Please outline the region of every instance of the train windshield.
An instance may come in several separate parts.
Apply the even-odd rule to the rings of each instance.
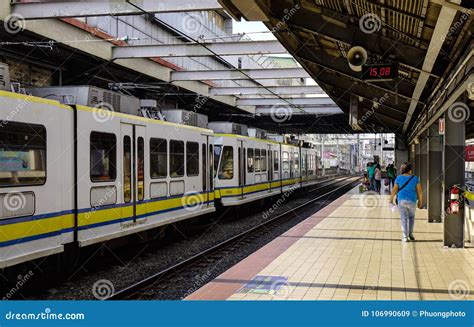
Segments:
[[[214,178],[216,177],[217,173],[217,171],[220,160],[222,150],[222,146],[220,145],[215,145],[214,148],[214,173],[213,171]]]

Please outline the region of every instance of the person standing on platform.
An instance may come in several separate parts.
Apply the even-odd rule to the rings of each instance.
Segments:
[[[422,209],[423,194],[421,185],[418,177],[413,174],[413,166],[409,163],[404,163],[400,169],[401,174],[397,176],[394,187],[391,193],[390,200],[391,205],[396,196],[400,214],[402,233],[403,235],[402,242],[415,241],[414,232],[415,215],[418,199],[418,208]]]
[[[375,163],[369,162],[367,166],[368,179],[369,179],[370,186],[369,190],[375,190],[375,178],[374,180],[375,174]]]
[[[376,188],[376,192],[380,193],[381,189],[381,185],[382,175],[381,166],[378,164],[376,164],[375,167],[374,176]]]
[[[396,175],[396,172],[394,164],[389,164],[387,167],[386,172],[387,170],[387,177],[389,182],[388,187],[389,185],[389,190],[391,190],[393,188]]]

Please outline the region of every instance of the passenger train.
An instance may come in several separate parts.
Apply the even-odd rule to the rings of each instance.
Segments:
[[[232,134],[218,134],[209,129],[185,125],[76,104],[67,105],[55,100],[4,91],[0,92],[0,269],[54,254],[65,253],[65,247],[80,248],[214,212],[220,206],[236,206],[279,194],[290,188],[304,187],[316,182],[318,157],[315,150],[268,140]]]

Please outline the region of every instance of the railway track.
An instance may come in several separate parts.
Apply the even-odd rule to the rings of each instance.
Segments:
[[[165,292],[170,285],[179,283],[182,279],[191,279],[202,273],[202,271],[212,271],[212,268],[223,259],[231,255],[247,244],[253,243],[281,223],[297,216],[299,212],[306,210],[313,204],[319,201],[323,201],[332,195],[343,193],[348,189],[352,188],[354,184],[359,183],[360,177],[350,177],[348,182],[346,178],[335,178],[332,183],[330,182],[310,190],[306,194],[312,194],[327,188],[332,187],[332,189],[316,196],[310,200],[274,217],[267,219],[261,223],[222,242],[181,261],[146,278],[128,287],[122,289],[116,292],[105,300],[146,299],[152,299],[157,298],[157,294]],[[198,288],[206,283],[203,280],[195,287]],[[192,293],[196,289],[190,289],[185,295]],[[344,179],[346,182],[340,182]]]

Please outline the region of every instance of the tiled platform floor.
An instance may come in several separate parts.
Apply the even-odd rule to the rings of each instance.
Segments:
[[[275,300],[293,299],[298,300],[417,300],[474,299],[474,248],[456,249],[445,249],[442,245],[442,224],[427,224],[427,210],[417,210],[415,229],[416,242],[402,243],[398,210],[391,210],[388,204],[388,195],[361,195],[354,189],[311,217],[265,246],[191,295],[186,299]],[[287,282],[278,286],[268,283],[263,290],[244,291],[240,289],[256,276],[278,276],[287,278]]]

